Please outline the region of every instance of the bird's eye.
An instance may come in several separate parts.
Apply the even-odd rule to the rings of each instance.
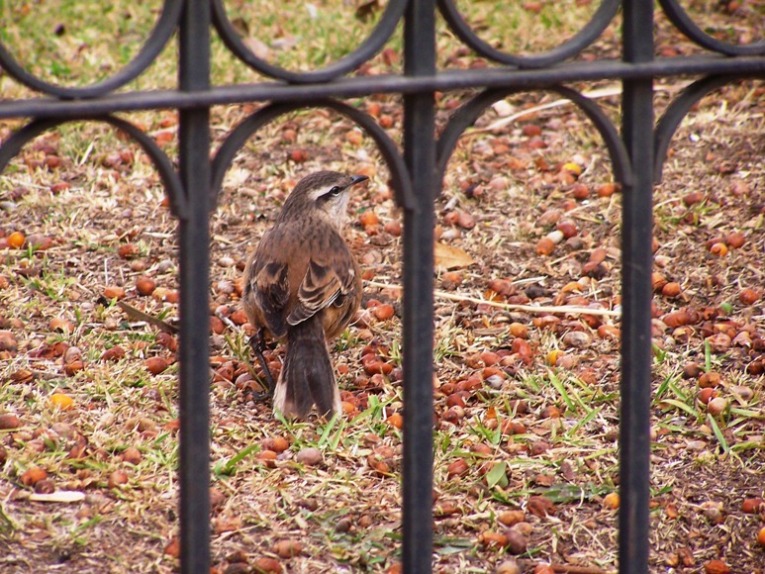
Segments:
[[[329,194],[334,197],[338,196],[342,191],[342,188],[338,186],[334,186],[329,190]]]

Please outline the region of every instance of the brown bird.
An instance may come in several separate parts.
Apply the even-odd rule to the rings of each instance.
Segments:
[[[251,342],[269,378],[270,374],[262,357],[263,335],[286,340],[286,354],[281,372],[272,392],[274,411],[291,417],[305,418],[315,404],[320,415],[329,417],[340,410],[340,399],[326,340],[336,336],[347,326],[360,304],[362,290],[360,270],[342,235],[347,218],[349,190],[352,186],[369,179],[365,176],[352,176],[330,171],[320,171],[306,176],[295,187],[286,200],[273,227],[266,232],[249,260],[244,272],[243,306],[250,322],[257,330]]]

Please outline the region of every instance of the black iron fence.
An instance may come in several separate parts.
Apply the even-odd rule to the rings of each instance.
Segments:
[[[601,134],[611,156],[615,176],[623,188],[622,230],[623,286],[620,462],[621,494],[619,563],[622,574],[648,572],[649,444],[651,346],[652,184],[659,178],[669,142],[677,126],[695,102],[721,85],[744,77],[765,77],[765,41],[742,45],[726,43],[704,32],[676,0],[660,0],[661,8],[680,31],[707,51],[699,56],[656,58],[654,42],[654,2],[650,0],[603,0],[581,31],[556,48],[539,55],[517,56],[498,49],[478,37],[451,0],[389,0],[372,34],[352,53],[324,69],[302,73],[285,70],[256,56],[242,41],[228,17],[224,0],[166,0],[151,36],[129,65],[103,82],[84,87],[58,87],[31,74],[0,44],[0,66],[17,80],[41,94],[39,98],[0,102],[0,118],[31,118],[0,147],[0,169],[33,137],[62,123],[86,118],[111,123],[139,143],[159,170],[179,222],[180,266],[180,491],[181,563],[183,572],[209,572],[210,554],[208,348],[209,220],[224,173],[236,153],[252,133],[279,116],[302,107],[330,107],[359,125],[374,139],[390,169],[398,203],[403,207],[404,314],[403,341],[404,393],[403,510],[403,570],[408,574],[430,572],[432,551],[432,461],[433,249],[434,205],[446,164],[460,134],[491,104],[518,90],[554,90],[580,107]],[[180,110],[179,170],[147,134],[113,114],[117,112],[171,108]],[[343,103],[342,99],[376,93],[403,94],[405,124],[402,152],[369,115]],[[180,39],[178,88],[147,92],[115,92],[147,69],[177,30]],[[210,77],[210,41],[213,28],[241,61],[274,80],[244,85],[213,86]],[[436,14],[438,10],[462,42],[498,66],[479,70],[437,70]],[[231,133],[215,156],[210,158],[210,106],[269,101]],[[622,124],[619,132],[599,106],[565,84],[607,79],[622,81],[623,88]],[[382,49],[401,21],[404,27],[404,71],[402,75],[366,76],[348,75]],[[597,39],[622,8],[622,59],[616,60],[571,61]],[[685,89],[654,126],[653,80],[681,75],[702,77]],[[484,90],[454,114],[439,138],[435,139],[435,93],[466,89]]]

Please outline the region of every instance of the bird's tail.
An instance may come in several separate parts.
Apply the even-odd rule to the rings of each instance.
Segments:
[[[288,329],[285,361],[275,388],[273,403],[275,410],[289,417],[305,418],[315,403],[319,414],[329,417],[340,409],[340,399],[320,317],[314,316]]]

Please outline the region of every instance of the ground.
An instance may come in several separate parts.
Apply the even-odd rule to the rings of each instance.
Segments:
[[[449,164],[437,204],[435,386],[435,572],[512,572],[511,560],[524,572],[615,572],[617,554],[621,200],[604,144],[583,114],[551,92],[518,95],[490,108],[461,140]],[[336,114],[319,110],[292,114],[259,132],[233,162],[211,221],[211,319],[212,551],[216,572],[396,572],[400,550],[401,356],[401,222],[384,163],[368,137]],[[80,123],[46,133],[24,148],[0,179],[0,561],[3,572],[172,572],[177,570],[177,336],[177,228],[151,162],[128,138],[96,123]],[[764,526],[765,316],[762,312],[765,118],[762,82],[736,82],[701,100],[679,128],[655,192],[651,508],[651,572],[764,572],[765,551],[756,539]],[[299,177],[321,167],[369,175],[369,184],[353,193],[347,238],[363,269],[365,298],[355,322],[331,345],[345,412],[332,423],[275,421],[268,403],[256,400],[262,373],[249,356],[247,323],[239,307],[243,263]],[[163,111],[124,116],[145,129],[172,158],[176,154],[177,116]],[[376,96],[355,102],[400,142],[401,104],[396,97]],[[214,146],[260,103],[213,109]],[[667,57],[699,51],[660,21],[656,51]],[[486,65],[447,37],[439,45],[445,67]],[[580,85],[618,122],[619,85]],[[361,73],[384,73],[401,68],[397,39]],[[692,79],[657,81],[657,116]],[[439,97],[439,127],[473,94],[460,92]],[[618,39],[613,25],[584,58],[614,53]],[[269,364],[278,371],[282,348],[271,344]],[[3,141],[21,122],[4,121],[0,126]],[[20,89],[3,76],[3,92]],[[239,68],[228,80],[248,78]]]

